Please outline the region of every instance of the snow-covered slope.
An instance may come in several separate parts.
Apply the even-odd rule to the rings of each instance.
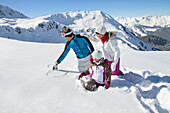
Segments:
[[[115,20],[116,20],[120,23],[127,27],[130,26],[138,25],[138,24],[146,26],[154,27],[154,26],[169,27],[170,27],[170,16],[145,16],[141,17],[127,17],[129,18],[121,17],[116,17]]]
[[[0,4],[0,18],[26,18],[28,17],[23,14],[17,11],[12,9],[7,6],[4,6]]]
[[[58,44],[36,43],[19,41],[2,38],[0,38],[0,86],[0,112],[3,113],[166,113],[170,112],[169,102],[170,104],[170,69],[169,71],[170,63],[170,52],[151,52],[135,51],[125,44],[123,44],[119,40],[119,44],[121,52],[121,70],[125,73],[124,77],[112,76],[111,87],[106,91],[102,86],[95,92],[90,92],[83,89],[81,82],[77,80],[78,74],[76,66],[77,66],[76,57],[73,51],[71,51],[63,62],[59,65],[59,69],[70,70],[65,76],[59,77],[50,77],[46,76],[46,73],[49,69],[47,65],[54,62],[59,56],[64,48],[64,44]],[[56,76],[60,73],[56,74]]]
[[[107,30],[110,31],[115,31],[122,42],[127,44],[133,48],[139,50],[137,49],[144,50],[154,50],[154,49],[146,44],[142,41],[137,38],[132,34],[124,27],[107,14],[100,11],[74,11],[72,12],[60,13],[36,18],[16,19],[0,19],[0,36],[2,36],[8,38],[26,41],[40,42],[44,42],[57,43],[65,42],[66,40],[62,37],[60,35],[61,30],[65,27],[69,27],[73,29],[76,33],[92,35],[94,35],[95,28],[99,25],[103,25],[106,26]]]
[[[142,17],[131,17],[133,18],[116,17],[115,20],[116,20],[128,29],[133,33],[140,39],[142,40],[149,45],[153,47],[157,48],[161,50],[170,51],[170,35],[169,37],[170,31],[170,16],[144,16]]]
[[[153,35],[154,32],[159,32],[160,35],[156,34],[159,36],[165,39],[169,38],[170,39],[168,34],[170,33],[169,26],[170,28],[170,16],[144,16],[142,17],[134,17],[128,18],[120,17],[116,17],[115,20],[117,21],[134,33],[135,33],[136,36],[140,36]],[[161,29],[162,33],[160,31]]]

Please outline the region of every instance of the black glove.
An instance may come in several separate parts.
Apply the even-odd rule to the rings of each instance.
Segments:
[[[57,70],[58,68],[58,63],[57,63],[53,66],[53,70]]]

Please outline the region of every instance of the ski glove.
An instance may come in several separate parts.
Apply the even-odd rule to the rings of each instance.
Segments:
[[[84,74],[86,73],[81,73],[78,78],[79,81],[80,79],[81,78],[86,75]]]
[[[107,83],[106,81],[105,87],[106,89],[110,88],[110,81],[108,81]]]
[[[53,66],[53,70],[57,70],[58,68],[58,63],[57,63]]]

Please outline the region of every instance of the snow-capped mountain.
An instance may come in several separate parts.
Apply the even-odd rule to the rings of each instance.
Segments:
[[[67,41],[62,37],[60,35],[61,30],[65,27],[69,27],[73,29],[76,33],[90,35],[95,35],[94,31],[97,26],[102,24],[106,27],[108,31],[115,31],[122,42],[123,43],[127,44],[133,48],[139,50],[137,49],[144,50],[153,50],[155,49],[150,46],[149,46],[142,41],[137,38],[123,26],[116,21],[109,15],[100,11],[75,11],[71,12],[60,13],[52,15],[51,15],[35,18],[15,19],[0,19],[0,36],[12,39],[13,39],[21,40],[26,41],[42,42],[59,43]]]
[[[116,17],[115,20],[116,20],[124,26],[129,29],[129,31],[133,32],[136,36],[148,44],[152,45],[150,46],[158,47],[159,49],[166,50],[170,50],[170,20],[170,16],[145,16],[141,17],[131,17],[133,18]]]
[[[153,27],[157,26],[164,27],[170,27],[170,16],[145,16],[141,17],[127,17],[129,18],[121,17],[117,17],[114,19],[126,27],[130,27],[131,25],[131,27],[136,25],[140,25]]]
[[[159,51],[155,52],[151,51],[136,51],[131,49],[152,50],[152,48],[136,37],[125,27],[120,24],[107,14],[100,11],[76,11],[72,12],[62,13],[35,18],[0,18],[0,113],[89,113],[93,112],[94,113],[170,113],[170,107],[169,105],[170,101],[170,59],[169,61],[170,51]],[[61,30],[66,27],[71,27],[75,32],[84,35],[94,35],[95,28],[102,23],[106,27],[108,31],[114,31],[117,33],[121,56],[120,70],[124,73],[124,76],[111,76],[111,86],[108,90],[103,87],[99,87],[95,92],[91,92],[84,89],[81,80],[78,80],[78,76],[82,73],[79,72],[77,67],[78,63],[74,52],[71,50],[63,62],[59,64],[55,74],[47,76],[47,73],[50,69],[49,64],[54,63],[58,57],[62,54],[66,43],[60,43],[66,41],[60,34]],[[50,42],[55,44],[45,43],[33,43],[36,42]],[[97,44],[93,46],[96,48]],[[32,41],[30,42],[24,42],[26,41]]]
[[[26,18],[28,17],[23,14],[17,11],[12,9],[7,6],[0,5],[0,18]]]

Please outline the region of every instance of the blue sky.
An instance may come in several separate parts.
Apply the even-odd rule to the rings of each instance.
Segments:
[[[83,11],[100,10],[112,16],[113,17],[121,16],[124,17],[131,17],[150,16],[163,16],[170,15],[170,0],[0,0],[0,4],[4,5],[21,12],[27,16],[32,17],[36,17],[48,15],[57,13],[64,12],[76,11],[78,10]]]

